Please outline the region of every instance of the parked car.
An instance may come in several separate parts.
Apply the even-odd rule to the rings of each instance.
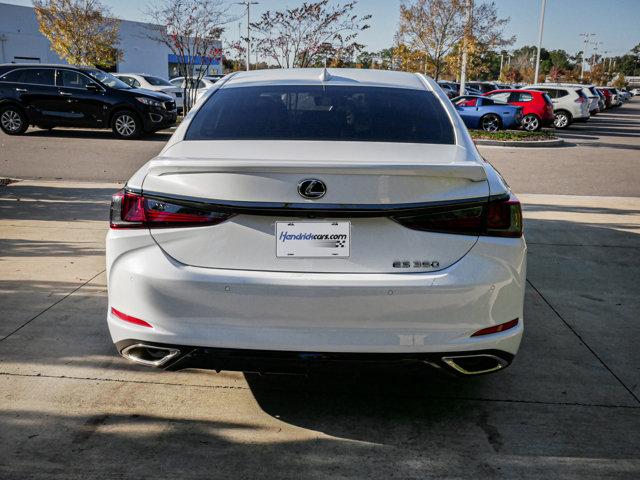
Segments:
[[[214,80],[204,77],[198,81],[197,87],[191,90],[191,103],[194,104],[199,96],[203,95],[203,92],[213,87],[217,80]],[[170,83],[184,91],[185,77],[177,77],[170,80]],[[194,86],[196,79],[190,79],[190,80]]]
[[[605,111],[607,107],[606,104],[606,98],[605,96],[597,87],[593,86],[594,87],[590,87],[598,96],[599,111],[601,112]]]
[[[517,353],[523,332],[523,300],[526,281],[526,253],[520,204],[493,167],[482,159],[458,114],[434,81],[422,75],[395,71],[355,69],[271,69],[230,74],[192,110],[158,156],[143,166],[112,199],[110,228],[106,243],[108,294],[107,322],[113,341],[121,355],[137,363],[171,369],[198,368],[271,372],[358,364],[435,365],[461,376],[503,370]]]
[[[606,109],[609,109],[614,107],[613,100],[613,94],[605,87],[598,87],[598,92],[602,95],[604,96],[605,105]]]
[[[177,109],[182,111],[183,103],[183,99],[182,98],[183,92],[181,88],[177,87],[168,81],[159,77],[146,74],[128,73],[114,73],[113,75],[121,80],[133,88],[142,88],[149,90],[161,92],[173,96],[175,100]]]
[[[439,81],[438,84],[443,91],[447,96],[447,97],[451,99],[457,97],[459,94],[459,86],[457,87],[453,84],[449,82],[447,82]]]
[[[468,88],[471,88],[477,91],[481,95],[485,93],[499,89],[496,83],[488,82],[470,81],[472,82],[466,82],[465,86]]]
[[[117,137],[129,139],[136,138],[145,132],[153,132],[173,125],[176,121],[177,112],[173,97],[159,92],[132,88],[112,75],[95,68],[64,65],[23,64],[0,64],[0,127],[6,133],[12,135],[24,134],[30,124],[49,129],[57,126],[95,128],[111,128]]]
[[[586,121],[590,118],[589,109],[589,101],[581,88],[566,86],[555,86],[548,84],[537,84],[526,87],[529,90],[536,90],[544,92],[550,97],[554,107],[554,127],[560,129],[566,129],[574,122]]]
[[[634,95],[632,96],[640,95],[640,88],[635,88],[631,90],[631,93]]]
[[[614,90],[616,90],[619,97],[621,98],[622,102],[626,102],[630,100],[631,96],[631,94],[627,91],[624,89],[617,88]]]
[[[522,116],[521,124],[523,129],[529,131],[538,131],[544,126],[553,126],[554,120],[553,105],[550,99],[546,93],[534,90],[505,89],[507,90],[496,90],[483,95],[497,102],[502,102],[517,106],[522,108]]]
[[[520,126],[522,118],[522,108],[510,105],[504,102],[498,102],[486,97],[480,96],[468,95],[454,98],[452,101],[468,129],[480,129],[490,132],[494,132],[503,129],[514,129]]]

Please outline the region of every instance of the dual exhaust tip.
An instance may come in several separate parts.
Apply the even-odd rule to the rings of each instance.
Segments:
[[[443,367],[456,374],[465,376],[485,374],[495,372],[508,366],[510,362],[504,358],[491,353],[468,354],[444,356],[440,358],[441,362],[428,361],[424,362],[443,369]],[[143,365],[155,367],[166,367],[172,360],[177,361],[182,352],[180,349],[170,346],[162,346],[143,343],[135,343],[124,348],[121,352],[122,356],[132,361]]]

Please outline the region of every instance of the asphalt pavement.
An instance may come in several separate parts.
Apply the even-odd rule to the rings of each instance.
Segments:
[[[527,148],[479,147],[482,155],[499,169],[516,193],[532,193],[580,195],[640,196],[640,97],[635,99],[621,107],[598,115],[583,124],[576,124],[559,135],[567,141],[566,146],[552,149]],[[0,135],[0,176],[28,179],[111,182],[123,183],[142,165],[158,153],[170,136],[171,131],[165,131],[133,141],[115,139],[109,130],[54,129],[50,131],[33,128],[19,138]]]
[[[354,376],[340,375],[308,377],[199,371],[165,372],[135,365],[117,356],[107,332],[104,245],[109,197],[131,173],[161,146],[162,140],[118,141],[101,132],[38,134],[17,139],[40,142],[40,165],[58,176],[84,177],[87,163],[109,158],[101,173],[113,179],[107,182],[25,180],[0,188],[0,459],[1,479],[174,478],[354,478],[640,479],[640,361],[636,352],[640,333],[640,200],[633,186],[614,196],[604,194],[617,190],[611,179],[637,176],[632,166],[640,161],[636,126],[627,137],[581,138],[580,143],[610,141],[610,146],[582,145],[540,153],[539,149],[481,149],[504,173],[523,201],[529,255],[525,310],[525,338],[513,366],[495,375],[456,380],[430,371]],[[5,156],[8,150],[34,156],[26,165],[37,170],[36,154],[1,135],[0,176],[28,177],[26,169],[10,174],[3,169],[16,163]],[[531,172],[525,159],[555,166],[556,172],[572,172],[572,177],[558,180],[549,171]],[[600,179],[574,166],[582,162],[611,162]],[[594,136],[589,125],[578,127],[572,135]],[[592,187],[588,195],[579,195],[581,182]],[[85,162],[70,159],[85,149]],[[638,101],[619,110],[637,111]],[[639,126],[640,115],[626,113]],[[581,151],[575,158],[559,152]],[[626,152],[618,158],[601,153]]]

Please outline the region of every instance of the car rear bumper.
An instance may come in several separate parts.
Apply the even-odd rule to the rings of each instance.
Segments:
[[[469,254],[447,269],[430,273],[353,274],[269,272],[191,267],[175,261],[157,246],[147,231],[110,230],[107,240],[107,255],[109,302],[108,324],[113,342],[134,341],[213,348],[300,352],[387,353],[470,352],[481,350],[497,350],[514,355],[518,349],[523,330],[523,303],[526,269],[526,246],[523,239],[481,237]],[[501,333],[471,337],[478,330],[518,318],[517,326]],[[111,313],[111,308],[148,322],[152,328],[125,322]]]
[[[457,375],[474,375],[490,373],[506,368],[513,361],[514,355],[500,350],[481,350],[472,352],[386,353],[346,353],[277,351],[214,348],[206,347],[162,344],[132,340],[123,340],[116,344],[117,350],[125,357],[137,363],[173,371],[191,368],[264,373],[304,374],[325,372],[356,373],[371,371],[417,368],[428,366],[438,368]]]

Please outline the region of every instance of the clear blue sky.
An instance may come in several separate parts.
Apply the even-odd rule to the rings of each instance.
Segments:
[[[640,42],[640,0],[547,0],[543,46],[549,49],[564,49],[573,54],[582,49],[582,40],[579,34],[583,32],[596,33],[595,40],[603,42],[598,51],[602,53],[607,50],[611,56],[623,54]],[[367,50],[377,50],[390,46],[397,27],[400,0],[360,0],[357,9],[360,14],[371,13],[373,17],[370,22],[371,28],[361,34],[360,41],[367,45]],[[495,0],[499,13],[503,17],[510,17],[511,21],[506,30],[507,35],[517,35],[516,47],[536,43],[539,11],[541,0]],[[123,19],[145,21],[144,8],[153,0],[103,0],[115,15]],[[259,0],[260,4],[251,8],[257,14],[265,10],[297,5],[302,0]],[[238,39],[238,21],[228,26],[225,38],[229,40]],[[0,2],[22,5],[31,5],[31,0],[0,0]],[[238,5],[235,9],[240,14],[243,8]],[[242,18],[242,29],[247,28]]]

